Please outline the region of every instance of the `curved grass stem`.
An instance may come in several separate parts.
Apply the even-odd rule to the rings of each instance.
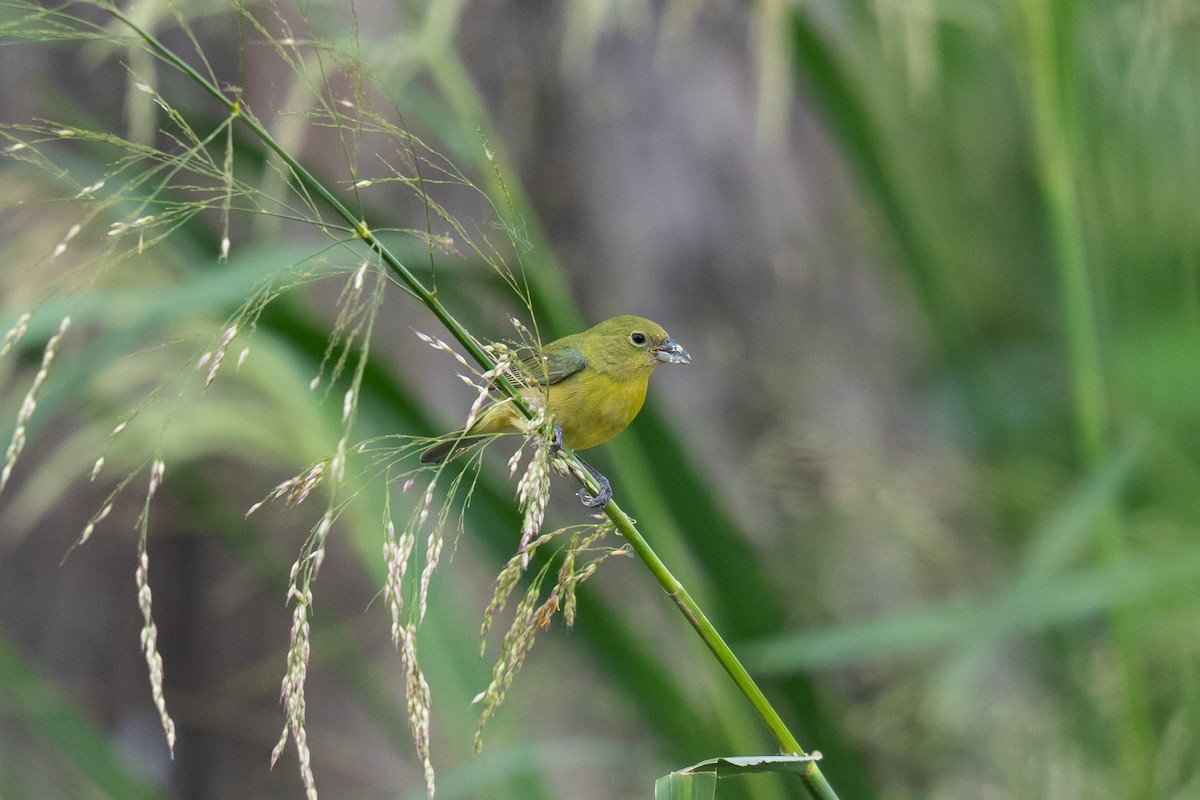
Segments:
[[[232,99],[178,55],[114,6],[107,10],[141,38],[153,54],[191,79],[220,103],[284,163],[306,190],[323,200],[337,216],[341,217],[423,305],[427,307],[485,371],[495,366],[492,358],[469,332],[436,297],[375,235],[370,228],[294,157],[236,100]],[[604,508],[606,514],[680,610],[733,681],[768,727],[784,753],[802,756],[806,753],[761,690],[696,602],[645,540],[631,519],[613,499]],[[837,796],[814,760],[800,776],[810,795],[818,800],[836,800]],[[533,413],[510,381],[502,375],[497,375],[496,384],[502,392],[511,398],[526,417],[532,419]],[[600,488],[589,479],[580,477],[583,484],[594,491]],[[566,457],[577,461],[577,457],[564,451]]]
[[[783,753],[793,755],[807,755],[762,691],[694,599],[642,536],[633,522],[615,501],[610,501],[605,510],[609,518],[674,602],[726,672],[769,728]],[[811,761],[803,773],[799,773],[811,797],[821,800],[836,800],[837,796],[815,761]]]

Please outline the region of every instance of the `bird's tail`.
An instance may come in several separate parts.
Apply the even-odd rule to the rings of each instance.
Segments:
[[[510,403],[503,400],[484,410],[467,430],[459,430],[449,434],[420,454],[419,461],[424,464],[440,464],[461,455],[494,434],[514,429],[514,412]]]
[[[461,441],[464,432],[460,431],[449,435],[446,439],[435,444],[422,452],[419,459],[422,464],[439,464],[443,463],[469,445]]]
[[[419,461],[424,464],[440,464],[462,455],[492,435],[495,431],[479,431],[478,425],[465,432],[461,430],[448,434],[445,438],[423,451],[419,457]]]

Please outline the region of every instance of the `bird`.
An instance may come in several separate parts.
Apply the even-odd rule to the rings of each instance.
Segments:
[[[539,352],[519,365],[517,375],[528,386],[520,391],[526,400],[535,406],[545,402],[548,415],[554,418],[554,447],[577,451],[599,446],[625,429],[641,410],[647,393],[649,377],[660,364],[691,364],[691,356],[658,324],[642,317],[626,315],[610,318],[585,331],[560,338],[543,346]],[[507,397],[485,408],[468,428],[450,434],[421,453],[420,461],[425,464],[439,464],[455,457],[486,436],[502,432],[525,430],[525,418]],[[611,486],[606,478],[583,460],[578,459],[601,487],[596,497],[580,490],[583,505],[593,508],[605,507],[611,498]]]

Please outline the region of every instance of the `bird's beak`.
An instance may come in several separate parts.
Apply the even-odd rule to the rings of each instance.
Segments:
[[[658,346],[654,347],[651,351],[656,359],[661,362],[673,364],[687,364],[691,362],[691,356],[676,342],[669,337],[664,343]]]

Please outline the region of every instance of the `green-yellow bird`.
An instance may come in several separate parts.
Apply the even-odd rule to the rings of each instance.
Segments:
[[[544,401],[556,424],[556,438],[573,451],[595,447],[623,431],[643,407],[650,375],[660,363],[687,364],[691,356],[656,323],[636,316],[619,316],[607,320],[586,331],[558,339],[542,347],[540,359],[521,365],[522,376],[539,386],[525,390],[526,397],[535,404]],[[524,419],[511,402],[502,401],[485,408],[468,430],[457,432],[420,454],[422,463],[441,463],[485,435],[524,429]],[[584,463],[602,489],[595,499],[581,492],[586,506],[603,507],[612,495],[606,479]]]

